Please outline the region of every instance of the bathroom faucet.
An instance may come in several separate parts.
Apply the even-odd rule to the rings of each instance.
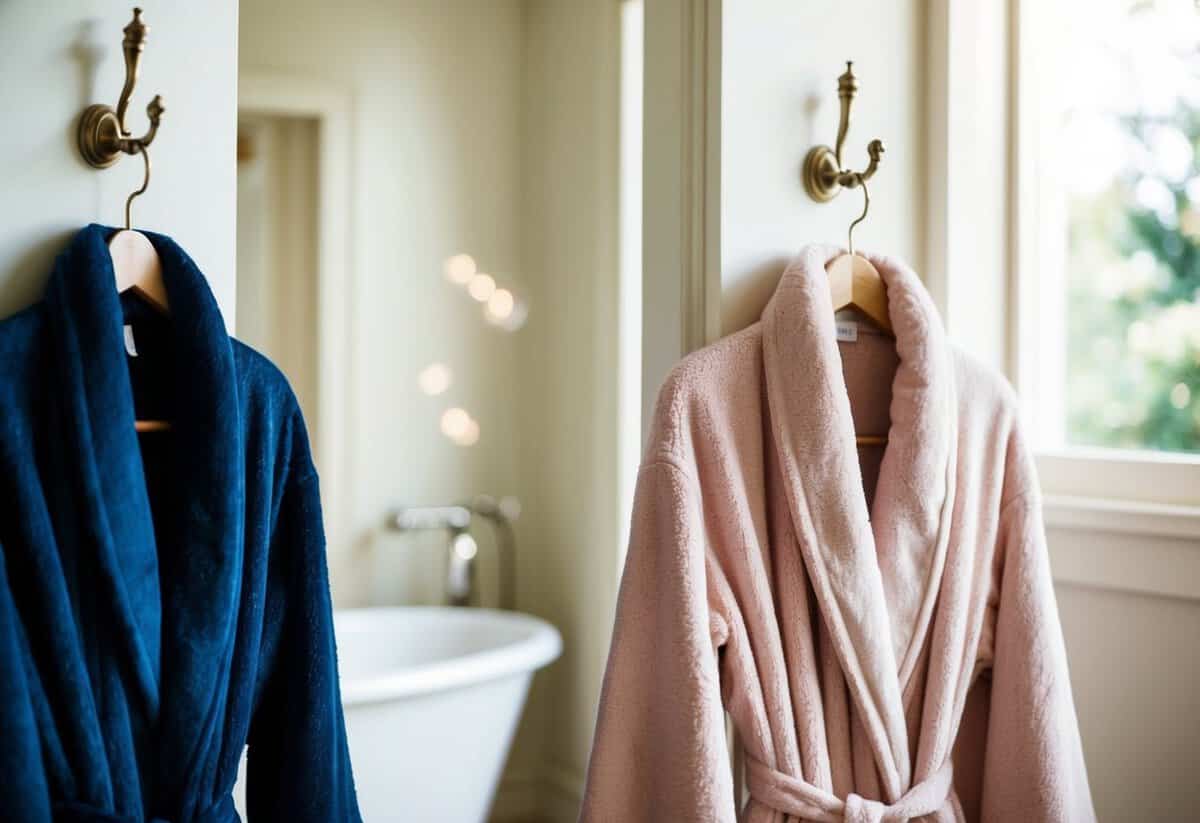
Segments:
[[[519,505],[514,498],[497,499],[481,494],[467,504],[399,508],[389,516],[387,523],[391,530],[406,533],[422,531],[445,531],[448,535],[449,560],[446,584],[446,598],[449,605],[468,606],[475,588],[477,543],[469,531],[473,517],[478,516],[491,522],[497,533],[498,539],[500,578],[500,607],[509,610],[515,609],[514,574],[515,538],[511,524],[519,515]]]

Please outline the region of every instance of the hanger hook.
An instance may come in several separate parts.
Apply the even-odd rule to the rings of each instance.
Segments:
[[[125,230],[131,230],[131,207],[134,199],[144,193],[147,189],[150,181],[151,171],[151,162],[145,145],[139,143],[137,147],[144,160],[144,178],[142,186],[128,196],[125,206]]]
[[[861,187],[864,195],[864,203],[863,210],[859,217],[850,224],[848,231],[848,252],[852,257],[854,254],[853,232],[856,226],[866,219],[869,211],[870,203],[869,194],[865,178],[862,173],[855,173],[857,185]]]

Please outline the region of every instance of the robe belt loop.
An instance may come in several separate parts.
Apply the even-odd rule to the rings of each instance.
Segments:
[[[895,803],[890,805],[852,793],[844,800],[801,779],[790,776],[776,770],[747,754],[746,778],[750,796],[756,801],[783,814],[820,823],[900,823],[936,812],[945,805],[951,794],[953,786],[953,766],[949,757],[933,775],[916,784]]]

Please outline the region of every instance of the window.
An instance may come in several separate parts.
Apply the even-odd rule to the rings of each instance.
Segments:
[[[1020,240],[1019,369],[1037,444],[1044,450],[1070,451],[1090,447],[1170,453],[1191,459],[1200,454],[1200,47],[1200,4],[1193,0],[1050,0],[1022,3],[1018,57],[1017,222]]]

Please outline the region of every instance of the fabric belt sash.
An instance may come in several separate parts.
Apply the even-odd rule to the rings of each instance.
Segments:
[[[53,818],[54,823],[142,823],[132,819],[112,813],[96,807],[75,803],[63,803],[54,805]],[[240,820],[231,796],[227,795],[206,810],[190,818],[186,823],[236,823]],[[173,821],[158,817],[147,819],[146,823],[173,823]]]
[[[953,767],[949,757],[936,773],[916,784],[894,804],[889,805],[853,794],[843,800],[802,780],[782,773],[747,755],[747,787],[753,799],[784,814],[820,823],[899,823],[933,813],[945,806],[952,789]]]

